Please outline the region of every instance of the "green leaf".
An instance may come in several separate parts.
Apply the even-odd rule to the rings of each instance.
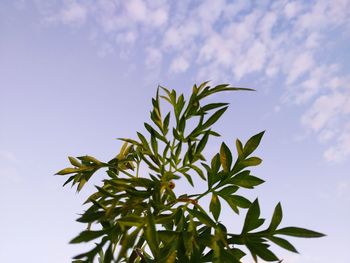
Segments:
[[[198,97],[198,99],[203,99],[203,98],[211,95],[218,92],[229,91],[237,91],[241,90],[246,91],[254,91],[254,89],[244,88],[232,87],[231,88],[229,84],[221,84],[211,89],[207,89],[203,90],[203,91]]]
[[[236,195],[232,195],[228,197],[230,198],[229,199],[239,207],[246,208],[250,207],[251,203],[249,200],[242,196]]]
[[[137,228],[129,234],[127,233],[124,235],[123,236],[120,242],[121,248],[119,253],[119,257],[117,261],[122,258],[122,257],[126,255],[127,250],[133,247],[139,232],[140,232],[141,228]]]
[[[284,239],[278,237],[272,236],[267,238],[272,241],[272,242],[285,249],[295,253],[299,253],[298,252],[294,246],[288,241]]]
[[[261,164],[262,161],[263,160],[257,157],[251,157],[249,158],[244,160],[240,160],[238,159],[233,168],[233,173],[236,173],[242,170],[247,167],[253,166],[257,166],[257,165]]]
[[[220,201],[218,197],[214,192],[212,195],[212,196],[210,204],[210,213],[211,211],[216,221],[218,221],[219,215],[220,215],[221,207]]]
[[[223,197],[229,196],[235,192],[240,188],[236,186],[228,186],[224,188],[222,188],[219,192],[218,190],[217,194]]]
[[[217,121],[223,114],[227,109],[229,107],[225,107],[217,111],[211,116],[209,118],[202,126],[201,128],[202,130],[206,130],[207,129]]]
[[[242,143],[238,138],[236,141],[236,147],[239,158],[243,158],[244,157],[243,154],[243,147]]]
[[[283,216],[281,204],[279,203],[278,203],[275,208],[273,214],[270,225],[268,228],[269,231],[275,231],[279,225],[281,221]]]
[[[122,227],[134,227],[132,226],[138,227],[143,226],[145,223],[145,219],[142,217],[134,215],[127,215],[117,220],[118,224]]]
[[[154,133],[152,131],[151,136],[151,145],[154,155],[157,156],[158,154],[158,144]]]
[[[232,156],[231,152],[225,143],[223,143],[221,144],[220,153],[220,161],[223,168],[225,172],[226,172],[230,171],[232,162]]]
[[[81,167],[82,165],[76,158],[72,157],[69,156],[68,158],[71,164],[77,167]]]
[[[137,134],[141,142],[144,149],[150,151],[149,145],[148,142],[144,136],[144,135],[138,132],[137,133]]]
[[[213,173],[213,174],[217,174],[219,170],[221,165],[220,156],[221,155],[217,154],[212,158],[211,163],[211,169]]]
[[[169,112],[164,119],[163,124],[163,130],[164,134],[167,134],[169,129],[170,116],[170,112]]]
[[[102,162],[95,158],[96,157],[85,155],[87,156],[83,156],[77,157],[78,159],[84,162],[88,162],[93,163],[99,165],[103,164],[102,163]]]
[[[263,131],[253,136],[249,139],[245,145],[243,150],[245,157],[249,156],[252,152],[254,152],[260,143],[261,140],[265,132],[266,131]]]
[[[103,259],[103,263],[109,263],[113,262],[114,257],[113,256],[112,244],[110,244],[106,250],[106,252]]]
[[[88,242],[95,239],[100,237],[106,233],[105,230],[102,230],[96,231],[87,230],[82,232],[79,235],[70,241],[71,244],[86,242]]]
[[[255,229],[261,225],[260,220],[259,222],[260,212],[260,208],[259,203],[257,198],[251,205],[249,208],[247,213],[242,231],[242,234],[250,231]]]
[[[79,169],[75,168],[66,168],[62,170],[60,170],[60,171],[55,174],[57,175],[63,175],[75,173],[79,172]]]
[[[194,185],[191,175],[187,174],[189,173],[183,172],[182,173],[185,177],[187,180],[191,185],[193,188]]]
[[[202,170],[198,167],[192,164],[191,166],[190,164],[190,168],[191,168],[196,171],[196,172],[203,180],[207,180],[206,179]]]
[[[229,103],[210,103],[212,104],[208,104],[202,107],[201,108],[202,111],[206,112],[210,110],[225,106],[229,105],[227,104]]]
[[[297,237],[310,238],[317,238],[325,236],[324,234],[310,230],[302,228],[296,227],[285,227],[287,228],[277,229],[279,230],[275,231],[275,234],[279,234]]]
[[[205,213],[194,209],[188,209],[188,211],[192,216],[197,218],[200,222],[207,225],[208,226],[216,228],[216,223]]]
[[[262,159],[261,159],[257,157],[251,157],[241,162],[241,165],[245,167],[252,166],[256,166],[262,163]]]
[[[154,257],[157,257],[159,250],[159,239],[153,214],[151,213],[150,209],[148,209],[147,222],[147,224],[144,230],[145,234],[145,238]]]
[[[268,249],[268,245],[264,243],[253,242],[249,242],[248,244],[247,242],[247,247],[248,247],[250,251],[257,255],[262,259],[266,261],[276,261],[280,260],[278,258],[273,252]]]
[[[94,248],[89,251],[85,253],[80,254],[73,257],[75,258],[72,259],[77,259],[86,258],[87,260],[83,262],[93,262],[94,257],[100,252],[104,245],[107,241],[106,237],[105,239],[104,237],[101,242],[102,243],[96,244],[96,246]]]
[[[185,102],[183,94],[181,94],[178,98],[177,103],[176,101],[175,112],[175,116],[177,120],[178,120],[182,110],[183,110],[184,106],[185,106]]]
[[[75,175],[70,176],[68,179],[67,179],[63,185],[63,187],[69,183],[70,182],[74,180],[75,179]],[[74,183],[73,184],[74,186]]]
[[[234,211],[235,213],[239,214],[239,210],[238,207],[247,208],[249,207],[251,203],[250,202],[249,200],[241,196],[237,195],[232,195],[226,196],[228,195],[223,195],[219,192],[217,192],[229,205]]]
[[[206,145],[207,144],[210,132],[210,130],[207,130],[198,144],[196,148],[196,154],[200,154],[202,152]]]
[[[253,187],[261,184],[265,181],[257,177],[249,175],[250,172],[248,171],[243,171],[235,176],[229,180],[228,179],[228,183],[237,185],[238,186],[248,188],[255,188]]]
[[[151,134],[153,133],[155,137],[164,142],[167,143],[166,139],[150,125],[148,123],[144,123],[144,125],[148,132]]]

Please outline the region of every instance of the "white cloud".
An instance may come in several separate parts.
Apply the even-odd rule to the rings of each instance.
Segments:
[[[147,18],[147,8],[145,2],[140,0],[131,0],[126,2],[126,9],[131,19],[132,19],[136,21],[140,21],[141,22],[146,20]]]
[[[16,183],[20,183],[22,180],[21,176],[18,173],[18,160],[16,156],[13,152],[4,150],[0,150],[0,177],[5,183],[8,182],[11,184]]]
[[[181,73],[186,71],[189,67],[189,62],[183,57],[178,57],[173,60],[170,66],[170,71],[173,73]]]
[[[302,123],[307,126],[312,128],[315,131],[319,131],[329,124],[332,120],[335,121],[335,118],[341,113],[344,106],[347,100],[346,96],[344,94],[337,92],[334,93],[320,96],[314,103],[312,106],[305,114],[302,118]]]
[[[347,158],[350,154],[350,122],[343,131],[338,136],[335,146],[332,146],[329,148],[324,152],[324,156],[327,161],[334,162],[338,162],[346,160]]]
[[[17,159],[14,153],[9,151],[0,150],[0,160],[9,161],[13,163],[17,162]]]
[[[97,53],[98,56],[102,58],[105,57],[110,54],[114,53],[114,48],[111,44],[107,42],[108,43],[105,43],[101,45],[100,45],[99,49]]]
[[[167,22],[168,18],[168,14],[167,11],[166,11],[161,8],[159,8],[153,12],[153,14],[150,19],[152,20],[152,23],[153,25],[158,27],[163,25]]]
[[[288,19],[294,18],[299,12],[301,9],[301,4],[299,2],[295,1],[291,1],[286,4],[284,8],[284,13]]]
[[[336,190],[337,197],[341,199],[341,200],[350,201],[350,182],[348,181],[340,181],[342,182],[338,182]]]
[[[86,9],[82,6],[77,4],[72,4],[72,5],[67,8],[68,9],[63,10],[62,15],[62,19],[63,23],[68,23],[66,24],[75,23],[82,24],[85,22],[87,13]]]
[[[350,33],[350,0],[291,1],[293,0],[255,2],[246,0],[228,1],[223,0],[192,2],[188,1],[114,0],[99,0],[93,4],[89,1],[68,0],[53,6],[42,0],[35,0],[47,20],[66,25],[91,25],[97,33],[95,39],[102,39],[99,55],[105,56],[116,50],[127,55],[129,50],[136,47],[144,55],[146,67],[156,72],[179,73],[192,69],[197,79],[211,79],[215,78],[233,81],[239,81],[253,74],[261,81],[268,81],[273,78],[281,80],[285,85],[284,103],[303,105],[306,109],[301,119],[303,126],[322,141],[333,141],[340,136],[349,118],[350,108],[348,95],[349,79],[329,53],[336,46],[340,31]],[[170,60],[167,70],[161,71],[163,56]],[[339,151],[344,152],[341,147],[336,145],[324,156],[329,159],[329,152]],[[332,38],[328,37],[331,31]]]
[[[235,75],[238,80],[242,78],[244,76],[250,73],[255,72],[262,70],[265,64],[266,59],[267,55],[266,52],[267,52],[266,48],[260,41],[256,41],[248,50],[245,56],[241,56],[239,61],[237,61],[237,65],[234,67],[233,71]]]
[[[289,85],[294,83],[298,78],[307,72],[313,67],[314,63],[313,55],[309,52],[305,52],[300,54],[296,57],[292,63],[291,69],[290,70],[288,74],[286,83]]]
[[[162,61],[162,54],[159,49],[155,49],[155,48],[150,47],[148,48],[147,49],[146,66],[153,69],[159,67]]]
[[[68,2],[61,10],[61,11],[56,14],[46,17],[46,21],[50,23],[63,23],[64,25],[75,26],[79,26],[83,25],[86,21],[88,13],[88,12],[87,8],[83,5],[76,2]]]

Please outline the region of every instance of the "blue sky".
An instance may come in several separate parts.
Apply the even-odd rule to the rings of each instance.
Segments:
[[[84,227],[74,221],[82,210],[81,203],[93,188],[88,187],[77,196],[73,189],[60,187],[65,180],[51,175],[67,165],[66,156],[92,155],[107,161],[119,151],[120,143],[114,138],[135,136],[135,132],[143,129],[143,122],[149,119],[150,100],[159,84],[188,94],[193,84],[212,79],[212,84],[223,83],[254,88],[258,92],[226,94],[216,99],[231,102],[231,107],[217,126],[222,135],[220,140],[212,142],[207,149],[208,155],[216,151],[220,142],[224,141],[233,148],[236,137],[244,140],[262,130],[267,130],[259,151],[264,163],[254,173],[268,182],[248,194],[252,199],[259,195],[263,216],[269,217],[276,203],[281,200],[285,216],[284,224],[308,227],[326,233],[327,237],[316,240],[291,239],[301,253],[297,255],[280,252],[286,263],[348,263],[346,252],[349,246],[350,188],[349,170],[350,150],[350,53],[348,49],[350,38],[350,0],[283,1],[119,1],[115,0],[85,1],[4,0],[0,2],[0,207],[0,262],[69,262],[72,256],[82,251],[83,247],[68,245],[68,241]],[[235,230],[240,221],[226,209],[223,220]],[[92,183],[99,183],[101,173]],[[244,262],[252,262],[248,257]]]

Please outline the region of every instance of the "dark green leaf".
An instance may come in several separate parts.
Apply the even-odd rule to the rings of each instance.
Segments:
[[[202,170],[198,167],[194,165],[190,165],[190,169],[191,168],[196,171],[196,172],[203,180],[207,180],[206,179]]]
[[[261,258],[266,261],[277,261],[279,260],[275,254],[271,251],[268,249],[268,245],[264,243],[252,242],[248,242],[247,245],[250,251],[257,255]]]
[[[257,228],[257,227],[261,225],[259,221],[260,213],[260,208],[259,203],[257,198],[251,205],[248,210],[245,220],[244,225],[242,231],[242,233],[246,233]]]
[[[145,238],[149,246],[152,253],[155,257],[157,257],[159,250],[159,239],[153,214],[151,212],[149,208],[147,218],[147,224],[144,230],[145,232]]]
[[[229,103],[210,103],[212,104],[208,104],[202,107],[201,106],[201,110],[205,112],[210,110],[225,106],[229,105],[227,104]]]
[[[219,192],[218,190],[217,194],[223,197],[228,196],[229,196],[235,192],[239,189],[237,186],[228,186],[224,188],[222,188]]]
[[[269,240],[270,240],[279,246],[285,249],[295,253],[299,253],[298,252],[294,246],[288,241],[284,239],[278,237],[272,236],[267,238],[269,238]]]
[[[204,130],[208,129],[212,125],[220,118],[227,109],[229,107],[225,107],[217,111],[211,116],[209,118],[202,126],[201,129]]]
[[[279,203],[278,203],[275,208],[274,211],[269,228],[268,227],[269,231],[275,231],[279,225],[281,221],[283,216],[281,204]]]
[[[310,230],[302,228],[296,227],[285,227],[287,228],[277,229],[279,230],[275,231],[275,234],[279,234],[297,237],[312,238],[316,238],[325,236],[324,234]]]
[[[210,130],[207,130],[198,144],[196,150],[196,154],[200,154],[202,152],[206,145],[208,141]]]
[[[71,244],[77,243],[88,242],[97,238],[100,237],[106,233],[105,230],[95,231],[88,230],[81,232],[79,235],[70,241]]]
[[[142,133],[137,132],[137,134],[139,138],[141,141],[143,148],[149,151],[150,151],[149,145],[148,142],[144,136],[145,135],[140,134]]]
[[[254,152],[260,143],[261,140],[265,132],[265,131],[262,132],[257,134],[253,136],[249,139],[245,145],[243,150],[244,152],[245,157],[249,156],[252,152]]]

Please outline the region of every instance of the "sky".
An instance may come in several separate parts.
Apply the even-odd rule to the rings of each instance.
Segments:
[[[282,224],[309,228],[325,233],[327,237],[312,240],[290,239],[299,251],[299,256],[275,249],[286,263],[347,263],[350,231],[350,181],[349,172],[350,150],[350,0],[282,1],[219,0],[215,1],[67,0],[1,0],[0,6],[0,261],[10,263],[20,262],[55,263],[70,262],[71,257],[88,247],[67,243],[85,227],[74,221],[83,210],[82,203],[93,189],[93,184],[99,184],[104,174],[100,174],[78,195],[73,188],[61,188],[65,179],[52,174],[68,165],[67,156],[92,155],[102,160],[109,160],[119,152],[118,137],[135,137],[137,131],[144,131],[143,122],[148,121],[151,101],[159,84],[189,95],[192,84],[210,80],[212,84],[229,83],[235,86],[254,88],[257,92],[239,92],[215,96],[216,100],[230,102],[230,108],[216,127],[223,137],[211,142],[206,150],[209,156],[217,151],[222,140],[233,148],[235,139],[245,140],[262,130],[266,131],[258,153],[264,161],[253,173],[267,182],[260,187],[247,193],[252,200],[258,196],[263,216],[269,219],[276,203],[281,201],[285,216]],[[239,230],[241,221],[226,208],[222,220],[233,230]],[[244,263],[252,262],[251,258],[245,257]]]

